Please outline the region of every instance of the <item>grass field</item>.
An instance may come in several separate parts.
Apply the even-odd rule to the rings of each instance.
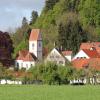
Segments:
[[[44,86],[27,85],[17,86],[19,85],[15,86],[17,85],[10,86],[12,85],[0,85],[0,100],[100,100],[100,86],[52,86],[42,85]]]

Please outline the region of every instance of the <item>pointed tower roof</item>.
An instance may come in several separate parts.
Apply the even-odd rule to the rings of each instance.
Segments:
[[[40,32],[40,29],[32,29],[30,36],[29,41],[33,41],[42,40]]]

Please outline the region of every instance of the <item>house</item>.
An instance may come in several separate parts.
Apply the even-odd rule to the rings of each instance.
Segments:
[[[72,58],[72,51],[62,51],[62,53],[69,62],[71,62]]]
[[[80,50],[73,58],[72,61],[76,60],[77,59],[85,59],[96,58],[100,57],[99,53],[95,50],[93,49],[84,49]]]
[[[42,61],[42,38],[41,31],[38,29],[32,29],[29,39],[29,50],[20,50],[17,57],[15,62],[15,66],[20,69],[23,68],[25,68],[27,70],[31,67],[32,67],[33,65],[34,67],[37,62],[38,61]]]
[[[97,70],[100,70],[100,54],[95,50],[97,49],[91,48],[89,49],[82,49],[76,54],[72,60],[72,62],[73,66],[77,69],[87,68],[90,67]]]
[[[66,64],[67,60],[64,55],[60,52],[59,53],[59,49],[58,51],[55,47],[48,55],[46,59],[46,62],[50,61],[48,62],[53,62],[57,64],[65,66],[64,65]]]

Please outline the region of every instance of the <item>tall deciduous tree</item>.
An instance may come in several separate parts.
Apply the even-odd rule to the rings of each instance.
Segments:
[[[12,62],[11,63],[12,59],[12,54],[14,50],[13,46],[13,42],[12,42],[11,38],[7,32],[1,32],[0,30],[0,61],[3,65],[7,66],[5,65],[9,66]]]

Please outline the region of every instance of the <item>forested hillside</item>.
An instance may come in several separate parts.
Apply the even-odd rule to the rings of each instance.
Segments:
[[[40,16],[35,12],[32,12],[32,18],[30,23],[27,27],[29,28],[23,28],[24,30],[27,29],[26,33],[29,35],[28,33],[31,28],[39,28],[42,30],[43,36],[43,41],[44,47],[48,47],[50,50],[53,46],[55,42],[59,49],[61,46],[64,50],[66,49],[73,50],[75,54],[76,53],[78,49],[81,42],[94,41],[100,41],[100,4],[100,0],[46,0],[45,3],[45,7],[44,7]],[[21,44],[17,43],[17,47],[15,51],[17,52],[19,47],[19,45],[21,45],[25,44],[22,40],[17,42],[21,42]],[[17,34],[19,33],[17,29],[16,35]],[[15,41],[16,43],[16,39],[14,39]],[[26,32],[24,31],[23,31],[24,33]],[[23,36],[25,36],[24,34]],[[26,49],[26,46],[25,47]]]

